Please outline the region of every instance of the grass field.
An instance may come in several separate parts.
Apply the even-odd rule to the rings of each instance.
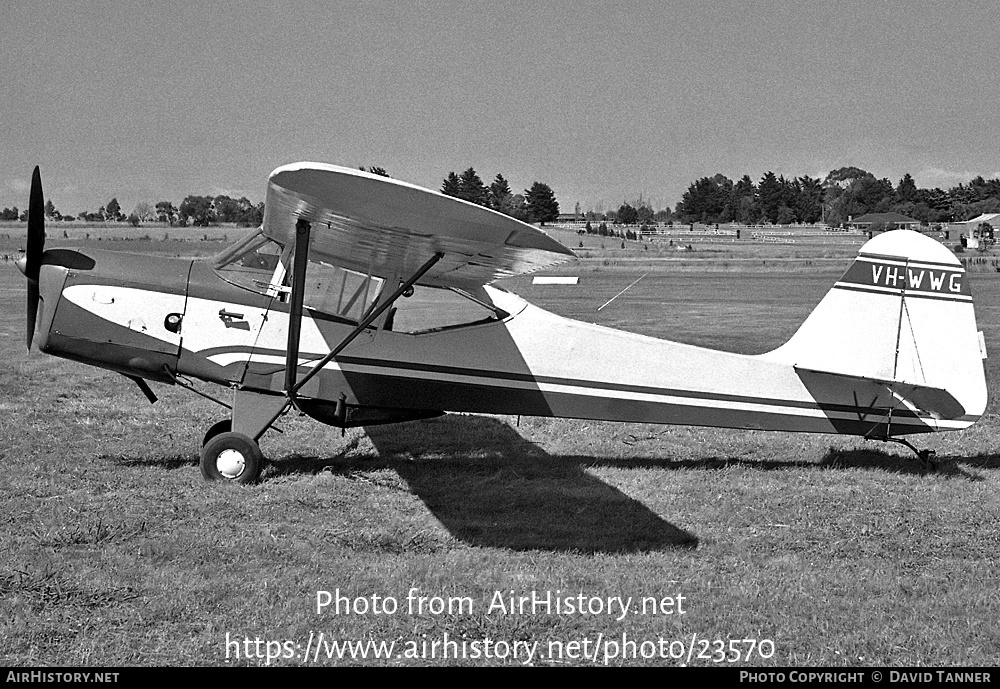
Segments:
[[[1000,424],[995,401],[975,428],[920,441],[938,452],[939,471],[925,475],[904,449],[851,438],[526,418],[453,415],[411,424],[340,431],[293,417],[261,441],[272,462],[258,485],[247,488],[203,483],[197,465],[198,442],[220,411],[206,400],[160,385],[154,407],[123,377],[24,350],[24,282],[17,269],[0,264],[0,502],[0,663],[7,665],[480,665],[993,666],[1000,655],[997,555],[1000,544]],[[534,286],[524,277],[504,283],[535,302],[565,315],[667,338],[748,353],[766,351],[787,338],[836,279],[844,263],[801,264],[794,272],[687,270],[679,276],[667,266],[579,266],[580,287]],[[1000,275],[977,272],[972,285],[988,347],[1000,344]],[[184,255],[209,253],[210,240],[174,246],[150,240],[128,248]],[[553,607],[511,611],[509,601],[533,593]],[[644,273],[646,277],[599,313],[596,308]],[[991,397],[997,399],[997,362],[988,360]],[[326,590],[344,599],[317,610]]]

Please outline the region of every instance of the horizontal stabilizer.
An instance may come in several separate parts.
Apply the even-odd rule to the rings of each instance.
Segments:
[[[802,377],[817,376],[827,376],[842,379],[846,378],[882,386],[897,399],[910,405],[916,410],[929,415],[936,419],[957,419],[963,417],[966,411],[962,404],[947,390],[939,388],[896,381],[878,379],[806,369],[795,367],[796,372]]]

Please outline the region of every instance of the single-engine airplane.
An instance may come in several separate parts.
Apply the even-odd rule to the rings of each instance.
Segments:
[[[43,196],[38,168],[32,178],[26,256],[19,264],[28,281],[27,323],[29,351],[36,331],[40,351],[119,372],[135,382],[152,402],[157,400],[147,381],[176,384],[215,401],[229,410],[203,437],[200,466],[205,479],[249,483],[258,479],[265,461],[258,442],[282,415],[294,410],[341,428],[423,419],[450,411],[845,434],[902,443],[927,460],[904,436],[968,428],[984,413],[987,397],[983,363],[986,348],[977,329],[969,284],[961,263],[937,241],[913,231],[893,231],[874,237],[789,341],[772,352],[754,356],[716,351],[575,321],[549,313],[490,283],[504,277],[541,270],[573,258],[573,253],[538,228],[480,206],[396,180],[333,165],[303,162],[280,167],[269,176],[262,227],[209,261],[170,259],[89,249],[44,249]],[[204,382],[232,389],[230,402],[202,390]]]

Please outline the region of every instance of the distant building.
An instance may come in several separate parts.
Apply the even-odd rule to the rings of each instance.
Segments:
[[[987,213],[962,223],[953,223],[960,231],[960,238],[963,246],[974,249],[985,249],[995,245],[996,231],[1000,229],[1000,213]],[[984,225],[987,225],[984,229],[979,229]]]
[[[849,221],[845,224],[850,228],[865,231],[871,231],[874,225],[886,231],[896,229],[902,229],[919,230],[920,221],[895,212],[890,212],[886,213],[871,213],[860,216]]]
[[[994,230],[1000,230],[1000,213],[985,213],[962,224],[967,228],[972,229],[976,229],[983,223],[989,224]]]
[[[994,231],[1000,231],[1000,213],[986,213],[967,221],[951,222],[946,224],[943,228],[955,237],[962,235],[971,236],[974,231],[979,229],[980,225],[983,223],[990,225]]]

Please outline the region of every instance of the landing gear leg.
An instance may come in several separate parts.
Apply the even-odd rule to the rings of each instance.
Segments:
[[[265,462],[258,440],[273,422],[287,407],[287,398],[238,390],[234,396],[231,419],[220,420],[209,429],[203,438],[200,461],[203,477],[208,480],[219,480],[245,484],[257,482]]]

